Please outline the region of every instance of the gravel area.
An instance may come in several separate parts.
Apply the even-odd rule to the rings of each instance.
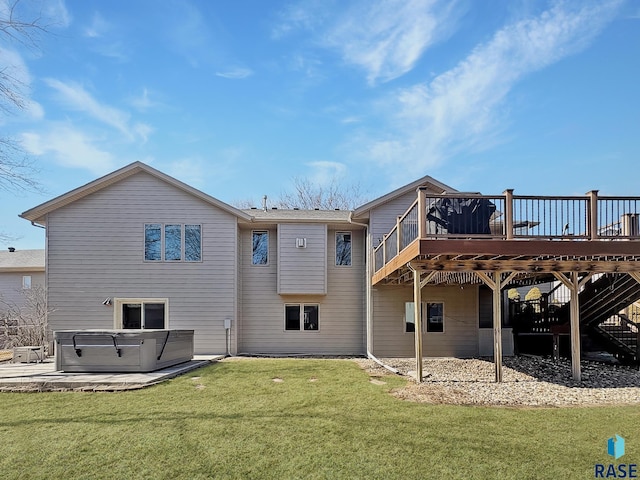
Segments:
[[[393,396],[412,401],[437,404],[510,406],[527,407],[548,407],[640,404],[640,372],[636,368],[586,361],[582,362],[582,382],[572,381],[570,360],[561,359],[559,363],[554,363],[551,358],[524,355],[516,357],[505,357],[503,361],[503,383],[494,383],[495,371],[492,359],[425,358],[423,364],[423,381],[420,385],[413,382],[403,388],[392,391]],[[387,365],[397,369],[401,374],[415,378],[415,360],[410,358],[386,358],[380,360]],[[369,359],[360,363],[376,379],[390,372]]]

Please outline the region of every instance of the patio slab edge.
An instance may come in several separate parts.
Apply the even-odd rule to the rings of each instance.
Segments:
[[[57,371],[25,376],[19,376],[0,378],[0,392],[40,392],[63,391],[114,392],[120,391],[135,390],[152,386],[202,367],[209,365],[223,358],[223,356],[212,356],[208,358],[199,358],[177,365],[153,372],[143,373],[68,373]]]

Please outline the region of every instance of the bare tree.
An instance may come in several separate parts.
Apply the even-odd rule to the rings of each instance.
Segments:
[[[293,192],[286,192],[281,195],[275,204],[279,208],[319,209],[328,210],[338,209],[343,210],[351,210],[362,204],[366,203],[367,199],[363,193],[360,184],[355,183],[351,184],[346,184],[341,182],[335,177],[327,184],[316,184],[307,178],[296,177],[293,179],[294,187]]]
[[[0,297],[0,348],[11,348],[21,346],[47,346],[47,319],[52,310],[47,307],[46,294],[45,288],[41,286],[33,286],[33,288],[23,291],[23,298],[21,302],[8,301]]]
[[[37,190],[40,184],[34,179],[37,170],[29,159],[22,145],[12,137],[0,134],[0,189],[9,190]],[[25,20],[27,8],[20,8],[29,3],[18,0],[14,0],[0,6],[0,44],[17,44],[31,48],[35,48],[37,44],[39,35],[47,31],[47,27],[40,16],[29,20]],[[0,113],[8,115],[25,110],[28,106],[28,101],[24,93],[28,86],[21,77],[19,65],[10,64],[11,55],[3,55],[0,60]]]

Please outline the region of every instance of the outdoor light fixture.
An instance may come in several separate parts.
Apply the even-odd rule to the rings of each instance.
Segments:
[[[106,306],[110,306],[112,305],[112,301],[110,297],[108,297],[101,303]]]

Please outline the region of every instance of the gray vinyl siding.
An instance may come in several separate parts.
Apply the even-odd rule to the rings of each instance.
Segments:
[[[21,307],[25,305],[26,300],[29,290],[23,290],[23,276],[31,276],[32,290],[39,287],[43,288],[45,283],[45,276],[44,272],[32,272],[26,271],[24,272],[0,272],[0,311],[4,310],[8,305]]]
[[[401,196],[386,203],[371,211],[370,216],[370,230],[373,240],[373,245],[377,246],[385,235],[388,234],[397,222],[397,217],[403,215],[417,198],[417,192],[410,192]]]
[[[365,279],[364,252],[364,237],[362,231],[348,226],[337,230],[329,229],[326,238],[326,257],[322,260],[327,270],[327,295],[279,295],[277,291],[277,259],[278,247],[276,237],[277,229],[274,225],[270,230],[270,264],[265,266],[251,265],[251,229],[241,229],[241,285],[240,302],[241,306],[239,352],[257,354],[321,354],[344,355],[364,354],[365,332],[364,301]],[[284,304],[319,304],[319,331],[284,331]],[[352,266],[335,266],[335,231],[352,231]]]
[[[463,291],[457,286],[428,286],[423,289],[423,301],[443,301],[445,305],[445,333],[423,333],[423,352],[425,356],[473,356],[478,354],[478,287],[466,286]],[[405,302],[413,302],[413,287],[402,286],[378,285],[373,287],[372,296],[372,319],[373,355],[380,357],[410,357],[415,355],[414,333],[404,333]],[[417,198],[417,192],[411,191],[379,206],[370,212],[370,233],[374,248],[380,241],[396,224],[398,217],[404,214]]]
[[[427,286],[422,291],[422,302],[443,302],[445,315],[444,326],[444,333],[423,333],[423,356],[428,357],[444,357],[448,356],[463,357],[477,356],[478,352],[478,294],[476,286],[465,286],[463,290],[456,286]],[[374,309],[376,313],[374,320],[374,355],[378,357],[411,357],[415,355],[414,333],[405,333],[405,302],[413,302],[413,288],[404,286],[377,286],[374,298]]]
[[[224,319],[236,317],[237,218],[146,173],[138,173],[48,214],[47,222],[48,248],[48,289],[49,307],[55,310],[50,316],[50,329],[114,328],[114,307],[101,304],[107,298],[167,298],[169,303],[168,327],[179,329],[195,329],[195,353],[226,353]],[[144,223],[202,224],[202,261],[165,263],[144,261]]]
[[[278,228],[278,253],[277,257],[278,271],[278,292],[282,295],[309,294],[325,295],[327,291],[327,226],[322,224],[280,224]],[[303,249],[296,246],[296,239],[304,239],[306,245]]]

